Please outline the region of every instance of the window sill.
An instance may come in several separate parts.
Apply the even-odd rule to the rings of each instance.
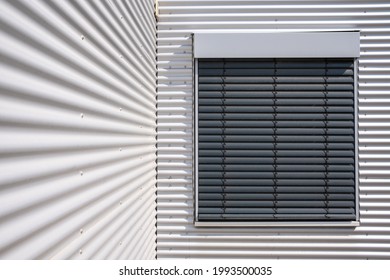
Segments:
[[[356,227],[360,225],[359,221],[345,222],[341,222],[194,222],[195,227]]]

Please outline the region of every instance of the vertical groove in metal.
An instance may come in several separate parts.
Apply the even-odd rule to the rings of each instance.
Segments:
[[[154,0],[134,1],[27,1],[1,1],[0,6],[0,175],[0,259],[37,259],[60,258],[91,259],[155,259],[156,125],[156,24],[154,14]]]
[[[158,164],[157,255],[159,259],[170,258],[207,258],[211,257],[232,258],[324,258],[390,259],[390,253],[390,125],[390,4],[386,1],[268,1],[250,0],[211,1],[205,0],[197,1],[159,0],[159,20],[157,24],[158,60]],[[361,54],[358,71],[358,141],[360,226],[353,228],[216,228],[195,228],[193,224],[194,212],[193,179],[193,122],[192,45],[191,34],[195,32],[263,32],[320,31],[361,30]]]

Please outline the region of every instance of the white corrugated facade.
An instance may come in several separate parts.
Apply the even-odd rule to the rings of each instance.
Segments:
[[[154,15],[154,0],[106,0],[92,1],[0,0],[0,259],[155,259],[184,258],[253,258],[390,259],[390,1],[335,1],[185,0],[159,0],[158,22]],[[360,225],[356,227],[194,227],[193,164],[193,55],[192,34],[199,32],[266,32],[343,31],[360,31],[360,49],[358,81],[359,193]]]
[[[158,166],[157,255],[158,259],[177,258],[328,258],[390,259],[390,1],[297,1],[221,0],[160,0],[157,28],[158,102]],[[194,227],[193,172],[193,81],[192,34],[198,32],[277,32],[324,31],[360,30],[361,55],[359,61],[358,84],[358,133],[360,226],[349,227],[286,227],[232,228]]]
[[[94,1],[2,1],[0,3],[0,236],[0,259],[154,259],[156,254],[155,247],[156,169],[156,26],[153,0],[121,1],[108,0]]]

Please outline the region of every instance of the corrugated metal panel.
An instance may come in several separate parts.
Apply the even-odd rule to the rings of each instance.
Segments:
[[[154,259],[155,253],[156,114],[156,73],[154,1],[25,1],[0,1],[0,51],[1,55],[0,84],[0,258],[15,259],[23,258],[32,259],[63,258],[88,259]]]
[[[379,258],[390,259],[390,82],[390,1],[305,1],[213,0],[207,1],[159,0],[158,43],[158,181],[157,258],[206,258],[210,257],[231,258]],[[232,32],[319,31],[325,30],[361,30],[361,56],[359,62],[359,169],[361,225],[355,228],[289,228],[285,227],[277,228],[194,228],[193,223],[193,175],[192,110],[193,106],[192,63],[192,47],[191,32]]]

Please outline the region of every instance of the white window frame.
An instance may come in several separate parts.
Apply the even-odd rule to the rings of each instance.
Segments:
[[[355,31],[350,32],[323,32],[289,33],[203,33],[193,34],[193,66],[194,95],[193,102],[194,106],[193,115],[193,156],[194,154],[193,163],[194,226],[198,227],[356,227],[360,225],[359,204],[358,140],[358,59],[360,55],[360,33]],[[226,221],[210,222],[205,221],[203,222],[198,221],[198,117],[198,58],[204,58],[315,58],[354,58],[354,99],[355,165],[355,203],[356,221],[345,221],[309,222],[299,221],[285,222],[277,221],[263,222],[259,221],[249,222]]]

